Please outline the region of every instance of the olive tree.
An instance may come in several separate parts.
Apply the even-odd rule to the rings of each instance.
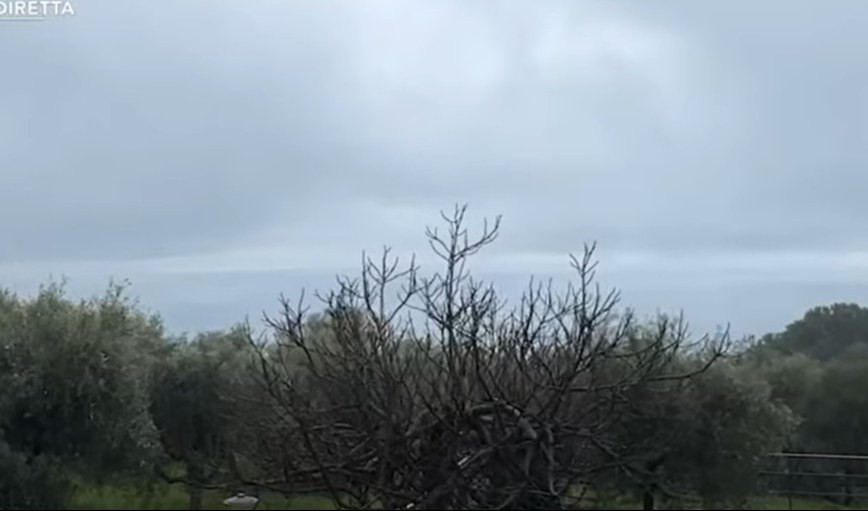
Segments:
[[[72,472],[95,477],[128,468],[136,469],[151,463],[158,442],[148,411],[149,354],[160,342],[163,331],[158,320],[143,313],[124,294],[122,286],[112,286],[103,297],[76,302],[66,298],[61,285],[50,285],[42,289],[35,298],[23,299],[9,293],[0,293],[0,432],[5,451],[3,461],[13,467],[27,466],[29,473],[47,477],[66,477]],[[0,470],[0,486],[8,488],[20,485],[21,481],[9,481],[26,471],[13,468]],[[63,474],[50,468],[61,463],[65,469]],[[45,484],[46,491],[62,486]],[[0,502],[0,506],[20,504]]]
[[[172,343],[171,350],[160,365],[152,391],[151,411],[167,461],[157,467],[163,479],[171,483],[182,483],[188,486],[190,494],[190,509],[202,509],[202,489],[208,487],[222,487],[231,482],[229,457],[233,450],[233,439],[237,429],[234,400],[246,374],[249,350],[244,328],[236,327],[230,330],[201,333],[191,340],[181,338]],[[172,462],[183,467],[183,474],[174,473],[170,466]]]

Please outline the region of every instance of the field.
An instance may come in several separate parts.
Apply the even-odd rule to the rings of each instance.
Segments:
[[[132,485],[115,484],[99,486],[91,485],[79,485],[74,493],[70,509],[138,509],[177,510],[188,509],[188,496],[184,488],[176,485],[159,484],[148,490]],[[330,500],[326,497],[305,495],[289,498],[276,494],[265,494],[257,509],[281,509],[290,510],[313,509],[335,509]],[[782,497],[750,499],[751,509],[780,510],[825,510],[868,509],[868,507],[853,507],[849,508],[818,500],[793,499],[791,509],[787,499]],[[630,499],[618,499],[604,504],[588,502],[587,509],[613,509],[634,510],[641,509],[641,505]],[[213,491],[204,491],[203,496],[203,508],[211,510],[226,509],[222,502],[229,494]]]
[[[148,490],[132,485],[113,484],[98,486],[78,486],[73,494],[69,509],[137,509],[176,510],[189,509],[188,495],[183,487],[176,485],[159,484]],[[325,497],[301,495],[290,499],[278,494],[264,494],[257,509],[282,509],[286,510],[317,509],[335,509],[330,500]],[[214,491],[204,491],[203,496],[203,509],[214,510],[226,509],[222,502],[230,494]]]

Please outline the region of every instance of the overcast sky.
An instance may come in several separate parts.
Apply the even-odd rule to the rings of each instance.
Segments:
[[[0,25],[0,285],[28,294],[51,276],[67,276],[72,294],[92,294],[104,288],[110,277],[128,278],[143,304],[162,313],[173,331],[218,328],[273,307],[278,293],[331,285],[331,275],[357,267],[361,251],[392,244],[400,254],[425,250],[424,227],[438,221],[438,210],[468,201],[472,222],[502,212],[503,234],[476,268],[513,293],[531,274],[569,278],[567,254],[598,240],[602,284],[621,288],[625,303],[644,313],[682,310],[698,332],[729,322],[737,334],[776,330],[814,305],[836,301],[868,302],[868,1],[665,2],[485,1],[76,1],[74,16]]]

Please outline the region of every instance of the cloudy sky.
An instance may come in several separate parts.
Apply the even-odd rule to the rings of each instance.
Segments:
[[[218,328],[273,306],[278,293],[330,286],[333,274],[357,268],[361,251],[389,244],[399,253],[425,252],[424,229],[456,202],[469,202],[471,220],[503,213],[503,234],[476,267],[512,294],[531,274],[569,278],[568,256],[590,241],[599,241],[602,284],[621,288],[625,302],[643,313],[682,310],[698,332],[729,322],[736,333],[757,333],[780,328],[813,305],[835,301],[868,302],[868,36],[868,3],[862,1],[622,2],[430,0],[334,1],[76,1],[74,17],[0,24],[0,285],[27,294],[51,277],[67,276],[71,293],[85,296],[103,289],[111,276],[129,279],[144,306],[160,311],[173,331]]]

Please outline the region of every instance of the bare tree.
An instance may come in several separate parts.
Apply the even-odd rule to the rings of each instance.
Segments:
[[[268,417],[255,425],[257,467],[239,475],[248,482],[277,488],[328,492],[340,506],[418,509],[493,508],[564,508],[577,485],[602,470],[631,466],[642,454],[626,452],[619,444],[618,420],[629,409],[631,392],[655,383],[682,380],[704,370],[723,353],[726,336],[688,343],[683,322],[663,319],[650,327],[637,325],[630,310],[618,311],[619,294],[601,291],[595,280],[594,245],[586,246],[582,257],[571,259],[577,281],[560,291],[532,280],[524,296],[512,307],[489,285],[471,277],[468,260],[498,237],[500,218],[485,224],[477,237],[471,237],[465,226],[466,207],[458,207],[450,214],[443,214],[446,230],[427,229],[428,244],[442,264],[441,271],[424,277],[414,260],[404,267],[385,249],[381,258],[364,257],[358,279],[339,278],[337,290],[317,297],[325,303],[324,315],[311,318],[302,297],[296,304],[282,297],[280,314],[265,317],[272,335],[250,341],[256,352],[256,376],[265,397],[261,405]],[[672,359],[690,350],[704,353],[704,362],[690,371],[679,371]]]

